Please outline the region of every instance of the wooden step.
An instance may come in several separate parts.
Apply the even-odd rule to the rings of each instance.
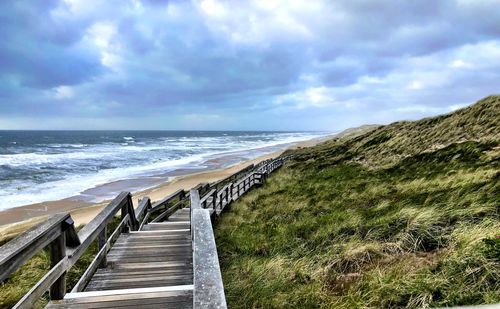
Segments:
[[[190,227],[190,222],[188,221],[180,221],[172,222],[164,221],[166,222],[152,223],[144,225],[141,231],[145,231],[162,230],[162,231],[169,230],[189,229]]]
[[[145,308],[193,308],[193,285],[179,285],[177,286],[164,287],[121,289],[113,290],[97,291],[74,293],[68,293],[63,300],[57,301],[51,301],[46,308],[130,308],[134,307]]]
[[[167,286],[178,285],[193,284],[193,274],[188,274],[186,275],[181,275],[158,277],[145,277],[141,279],[131,278],[110,279],[92,280],[85,289],[85,291],[92,291],[113,290],[117,289],[140,288],[154,287]]]

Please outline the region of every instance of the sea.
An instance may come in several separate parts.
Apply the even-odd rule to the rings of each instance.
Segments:
[[[36,203],[63,199],[67,198],[89,202],[98,202],[111,198],[121,191],[125,190],[134,192],[152,187],[171,179],[175,176],[225,167],[288,147],[294,143],[324,136],[329,132],[267,132],[235,131],[0,131],[0,210]]]

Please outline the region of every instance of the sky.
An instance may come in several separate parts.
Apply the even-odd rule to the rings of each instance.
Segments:
[[[219,130],[310,130],[335,131],[364,124],[383,124],[398,120],[410,120],[453,111],[500,91],[500,0],[421,0],[417,1],[327,0],[190,1],[134,0],[1,0],[0,8],[0,129],[136,129]]]

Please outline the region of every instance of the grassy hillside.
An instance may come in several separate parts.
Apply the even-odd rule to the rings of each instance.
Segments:
[[[311,148],[297,150],[294,159],[268,179],[267,185],[251,192],[236,203],[217,225],[216,234],[227,299],[231,308],[316,308],[405,308],[489,303],[500,302],[500,188],[499,184],[500,96],[490,96],[467,108],[447,115],[410,122],[399,122],[377,128],[365,134],[345,136]]]

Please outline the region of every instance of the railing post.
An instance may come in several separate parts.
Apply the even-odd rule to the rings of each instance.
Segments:
[[[181,202],[185,197],[185,192],[183,189],[179,194],[179,200],[180,204]],[[182,203],[180,208],[184,208],[182,206]]]
[[[62,260],[66,255],[66,239],[64,231],[56,239],[50,243],[50,257],[51,269]],[[51,300],[58,300],[63,299],[66,291],[66,282],[65,278],[66,272],[65,272],[50,286],[50,296]]]
[[[104,247],[106,246],[107,240],[107,227],[106,225],[100,233],[99,232],[98,241],[98,251],[99,251]],[[99,267],[101,268],[105,268],[107,265],[107,250],[105,250],[104,253],[104,255],[100,263]]]
[[[215,189],[212,194],[212,201],[213,209],[216,210],[216,204],[217,196],[217,192]]]
[[[201,209],[199,191],[196,189],[191,189],[190,192],[190,227],[191,239],[193,240],[193,214],[193,210],[196,209]]]
[[[128,205],[126,202],[121,208],[121,219],[123,220],[128,213]],[[123,228],[122,229],[122,233],[129,233],[130,229],[130,224],[124,224]],[[129,221],[130,223],[130,220]]]

